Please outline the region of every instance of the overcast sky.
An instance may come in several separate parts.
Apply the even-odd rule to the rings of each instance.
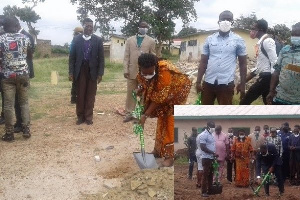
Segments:
[[[218,24],[217,24],[219,13],[225,10],[229,10],[233,12],[234,18],[238,18],[242,13],[245,17],[255,11],[258,18],[263,18],[267,20],[270,26],[277,24],[286,24],[290,29],[292,24],[300,21],[299,11],[300,5],[300,0],[249,0],[245,1],[239,0],[202,0],[196,4],[196,8],[198,17],[196,22],[191,22],[190,25],[198,29],[210,30],[213,29],[218,29]],[[76,10],[77,6],[70,3],[70,0],[45,0],[45,2],[39,4],[33,9],[42,17],[35,26],[41,31],[38,38],[43,39],[48,39],[52,40],[52,44],[58,44],[62,45],[72,40],[73,29],[81,24],[77,20]],[[1,0],[0,9],[0,14],[3,14],[3,8],[7,5],[16,5],[23,8],[22,0]],[[180,20],[176,20],[176,31],[179,32],[183,24]],[[114,23],[115,28],[118,32],[120,29],[121,23]],[[22,26],[27,30],[26,24]]]

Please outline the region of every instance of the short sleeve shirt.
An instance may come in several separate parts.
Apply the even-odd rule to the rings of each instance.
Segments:
[[[275,101],[280,102],[286,104],[290,104],[294,105],[296,104],[300,104],[300,47],[293,48],[289,45],[287,45],[280,51],[277,62],[274,67],[275,71],[280,72],[279,79],[279,83],[276,89],[277,95],[276,93]]]
[[[22,34],[18,33],[6,33],[0,36],[0,49],[3,55],[3,67],[1,71],[2,74],[7,78],[11,76],[13,74],[21,75],[26,74],[30,73],[29,72],[28,66],[26,61],[27,55],[27,49],[28,49],[30,45],[30,41],[28,37]]]
[[[205,74],[205,81],[213,85],[216,79],[219,84],[227,84],[233,81],[237,63],[237,56],[243,56],[247,55],[245,41],[241,37],[231,31],[227,36],[223,37],[217,32],[207,38],[203,46],[203,50],[202,54],[209,56],[207,67]]]
[[[199,139],[199,143],[201,144],[205,144],[208,149],[214,152],[216,152],[215,139],[213,135],[214,134],[212,134],[206,130],[200,134]],[[213,155],[205,152],[201,150],[201,154],[202,158],[205,158],[214,159]]]

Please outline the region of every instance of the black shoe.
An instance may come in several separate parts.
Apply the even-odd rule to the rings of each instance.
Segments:
[[[86,121],[82,119],[79,119],[76,121],[76,125],[79,125],[85,122]]]
[[[134,119],[134,117],[132,116],[128,116],[130,115],[126,116],[123,120],[124,123],[126,123]]]
[[[8,142],[12,142],[14,139],[14,134],[6,134],[2,136],[2,140]]]
[[[14,126],[14,133],[19,133],[23,131],[23,130],[22,126]]]
[[[5,120],[4,117],[0,117],[0,125],[1,125],[5,124]]]
[[[23,137],[26,138],[30,138],[31,137],[30,130],[29,126],[25,126],[23,129]]]
[[[91,120],[87,120],[85,121],[87,125],[92,125],[93,123],[93,121]]]

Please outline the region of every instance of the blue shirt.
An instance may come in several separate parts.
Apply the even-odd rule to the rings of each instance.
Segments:
[[[202,132],[199,137],[200,144],[205,144],[208,149],[214,152],[216,152],[215,139],[213,135],[209,132],[206,130]],[[201,151],[201,158],[205,158],[214,159],[214,158],[213,154],[211,154],[207,153],[202,150]]]
[[[276,96],[274,100],[275,102],[279,102],[285,104],[295,105],[296,104],[300,104],[300,47],[297,47],[293,48],[289,45],[285,45],[287,46],[283,47],[279,54],[277,62],[274,66],[275,71],[280,72],[279,79],[279,83],[276,89]]]
[[[219,84],[227,84],[233,81],[235,73],[237,62],[237,56],[243,56],[247,55],[245,41],[239,36],[233,32],[229,32],[229,34],[224,37],[217,32],[212,35],[208,36],[204,44],[202,54],[209,56],[207,67],[205,74],[205,82],[212,84],[217,80]]]

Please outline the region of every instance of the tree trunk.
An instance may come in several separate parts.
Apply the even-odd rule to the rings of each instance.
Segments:
[[[159,40],[157,45],[156,46],[156,55],[159,59],[160,58],[162,57],[162,42],[163,41]]]

